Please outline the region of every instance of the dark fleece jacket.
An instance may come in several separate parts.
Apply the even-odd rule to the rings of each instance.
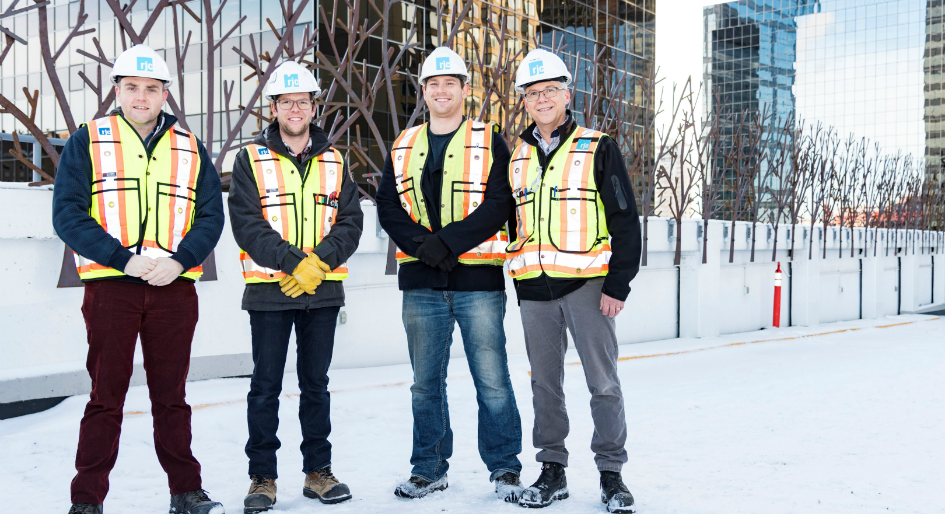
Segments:
[[[259,194],[247,150],[243,149],[237,156],[231,181],[228,202],[232,230],[237,244],[250,255],[257,264],[290,274],[306,256],[302,250],[286,241],[272,228],[263,216]],[[346,162],[335,220],[330,233],[314,248],[314,253],[333,269],[347,261],[357,249],[362,231],[363,214],[360,205],[357,185],[350,177]],[[294,299],[283,294],[278,283],[249,284],[245,286],[242,304],[244,310],[270,311],[343,306],[345,297],[342,283],[337,281],[324,281],[313,295],[304,294]],[[274,122],[256,136],[254,143],[266,147],[272,152],[290,159],[302,173],[303,181],[307,178],[307,169],[312,159],[328,150],[330,146],[326,133],[314,124],[310,126],[312,149],[302,162],[298,162],[282,140],[278,125]]]

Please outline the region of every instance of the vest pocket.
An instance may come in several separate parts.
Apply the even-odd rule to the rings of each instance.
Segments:
[[[123,246],[130,247],[138,244],[140,228],[143,220],[141,192],[139,178],[119,178],[107,177],[100,180],[93,181],[91,197],[91,214],[98,220],[100,224],[105,225],[108,233],[122,242]],[[113,226],[117,220],[118,226]]]
[[[413,182],[413,176],[396,184],[396,188],[402,207],[414,221],[420,222],[420,214],[417,194]]]
[[[533,217],[535,209],[535,197],[534,193],[522,194],[517,192],[515,209],[516,215],[516,240],[508,246],[507,252],[514,252],[518,251],[528,243],[531,236],[530,230],[534,221]]]
[[[552,245],[560,251],[568,253],[588,253],[596,246],[598,239],[598,209],[597,205],[598,193],[595,189],[579,189],[559,189],[553,192],[549,206],[549,219],[547,223],[549,230],[549,239]],[[551,228],[558,226],[557,231]]]
[[[154,240],[158,247],[169,252],[175,252],[180,241],[183,237],[193,218],[196,192],[188,187],[182,187],[174,184],[158,182],[157,187],[156,208],[153,214],[155,218],[155,229]]]
[[[261,204],[263,217],[278,234],[285,240],[298,246],[298,241],[294,231],[297,224],[297,205],[294,192],[278,195],[261,197]]]
[[[451,185],[451,220],[445,220],[441,219],[441,226],[444,226],[451,221],[457,221],[463,219],[480,206],[484,198],[485,184],[479,184],[479,190],[474,189],[476,184],[469,182],[453,181]]]

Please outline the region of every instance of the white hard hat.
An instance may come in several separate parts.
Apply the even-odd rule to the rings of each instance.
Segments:
[[[273,102],[280,95],[292,93],[312,93],[318,95],[322,92],[317,81],[311,71],[300,63],[290,60],[282,63],[274,70],[266,86],[265,93],[265,97],[268,101]]]
[[[424,85],[426,80],[431,77],[445,75],[454,75],[463,77],[463,81],[468,83],[470,76],[468,72],[464,61],[457,53],[446,47],[438,47],[428,55],[421,68],[420,81]]]
[[[565,64],[558,56],[544,49],[535,49],[528,53],[517,70],[515,88],[518,93],[524,94],[526,86],[533,83],[551,80],[559,80],[563,78],[564,87],[571,85],[572,77]]]
[[[167,64],[161,56],[149,46],[142,44],[138,44],[123,52],[116,58],[109,77],[112,83],[117,86],[122,77],[139,77],[150,78],[162,81],[167,88],[172,84],[173,80],[170,74]]]

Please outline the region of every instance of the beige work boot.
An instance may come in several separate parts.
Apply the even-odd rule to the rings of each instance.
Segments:
[[[339,503],[350,499],[352,496],[347,485],[340,483],[331,471],[331,466],[326,467],[312,472],[306,475],[303,493],[306,497],[319,499],[322,503],[329,504]]]
[[[249,491],[244,499],[244,514],[253,514],[265,511],[270,510],[276,502],[276,496],[277,488],[275,479],[268,478],[257,475],[251,475],[252,482]]]

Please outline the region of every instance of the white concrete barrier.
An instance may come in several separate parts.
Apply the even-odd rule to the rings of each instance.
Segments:
[[[47,188],[0,187],[0,348],[0,404],[85,393],[90,389],[85,367],[86,333],[80,310],[83,288],[56,288],[64,247],[51,226],[52,192]],[[761,329],[772,325],[774,274],[777,262],[772,262],[773,230],[766,224],[756,224],[755,262],[750,262],[751,224],[711,221],[707,263],[702,263],[702,220],[684,220],[681,232],[683,253],[680,267],[672,265],[678,232],[670,219],[649,219],[648,264],[633,281],[627,308],[617,321],[620,344],[673,338],[710,336]],[[844,229],[842,247],[839,228],[828,227],[826,260],[820,243],[823,227],[815,226],[813,248],[809,248],[810,226],[779,227],[776,258],[785,274],[782,292],[781,326],[804,325],[945,308],[945,234],[924,232]],[[349,261],[350,277],[346,282],[346,304],[339,319],[333,363],[335,369],[409,363],[396,277],[383,275],[388,241],[378,229],[375,208],[365,201],[364,231],[358,252]],[[215,254],[219,280],[197,283],[201,314],[194,341],[191,379],[251,374],[249,316],[240,309],[243,286],[236,246],[228,222]],[[507,279],[509,299],[506,320],[509,354],[524,354],[523,333],[511,280]],[[460,334],[456,330],[452,356],[463,356]],[[735,261],[729,264],[729,243],[735,235]],[[145,383],[138,365],[132,383]],[[874,259],[872,243],[878,235],[881,244]],[[790,257],[791,237],[795,238],[794,259]],[[852,240],[855,258],[849,257]]]

